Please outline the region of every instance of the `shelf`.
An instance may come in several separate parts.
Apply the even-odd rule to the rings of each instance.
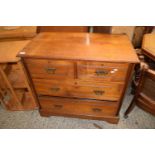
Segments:
[[[2,96],[1,98],[7,110],[13,111],[24,110],[32,110],[37,108],[37,106],[35,102],[31,91],[26,82],[27,82],[26,79],[24,72],[21,68],[20,63],[7,63],[5,64],[1,64],[1,74],[3,75],[0,75],[0,84],[2,93],[4,92],[3,96],[6,96],[3,98]]]
[[[26,85],[24,79],[24,74],[20,69],[17,64],[12,64],[11,67],[11,69],[9,73],[8,74],[8,78],[13,88],[26,88]]]
[[[17,95],[17,96],[21,102],[21,104],[19,105],[16,103],[14,98],[10,98],[7,103],[5,103],[7,109],[11,111],[15,111],[26,110],[32,110],[37,109],[37,107],[33,102],[33,100],[29,92],[25,92],[25,90],[18,89],[16,90],[15,91]]]

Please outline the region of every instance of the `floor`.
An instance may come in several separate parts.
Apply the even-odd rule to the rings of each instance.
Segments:
[[[123,114],[126,109],[128,106],[132,98],[132,94],[131,96],[128,91],[124,100],[122,108],[120,114],[120,118],[121,118],[118,124],[117,125],[108,123],[103,121],[91,120],[72,118],[60,117],[56,117],[54,116],[46,118],[47,117],[41,117],[38,112],[37,110],[24,112],[23,111],[17,112],[11,112],[4,110],[0,105],[0,128],[2,129],[6,128],[10,129],[19,129],[23,128],[25,129],[29,128],[34,129],[43,129],[47,128],[52,129],[120,129],[120,128],[124,129],[128,128],[130,129],[134,128],[136,129],[138,128],[143,129],[141,128],[147,129],[151,128],[155,129],[155,117],[141,110],[140,108],[136,107],[134,109],[130,114],[128,118],[126,119],[123,118]]]

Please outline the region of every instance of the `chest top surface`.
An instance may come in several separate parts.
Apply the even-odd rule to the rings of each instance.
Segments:
[[[60,33],[41,33],[34,38],[34,39],[17,55],[21,57],[40,58],[63,59],[76,60],[80,60],[101,61],[122,62],[128,62],[135,63],[139,62],[139,61],[135,52],[129,39],[126,35],[115,35],[103,34],[81,33],[62,33],[58,32]]]
[[[142,45],[142,49],[145,50],[144,53],[144,54],[148,54],[152,59],[155,59],[155,34],[147,34],[145,35],[144,36]]]

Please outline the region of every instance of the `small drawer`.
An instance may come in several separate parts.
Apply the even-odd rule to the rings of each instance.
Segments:
[[[26,63],[28,67],[28,69],[33,79],[34,78],[51,79],[56,79],[54,78],[60,79],[73,78],[74,76],[74,66],[72,62],[68,61],[49,60],[43,59],[26,59]]]
[[[88,80],[102,81],[117,82],[124,82],[125,80],[128,69],[128,64],[126,63],[118,63],[96,62],[86,62],[82,61],[84,62],[78,62],[77,65],[78,77],[79,79]]]
[[[123,84],[119,83],[102,84],[102,86],[86,85],[88,84],[82,85],[78,85],[72,82],[70,83],[68,82],[66,83],[62,81],[55,81],[39,79],[35,79],[33,80],[35,88],[37,92],[37,94],[44,95],[58,96],[67,97],[86,98],[94,99],[105,100],[117,101],[122,93],[123,88]]]
[[[117,112],[118,106],[118,102],[99,101],[95,100],[91,100],[75,99],[66,98],[50,97],[40,97],[39,100],[41,107],[42,110],[48,111],[52,113],[59,114],[66,114],[81,115],[98,116],[115,116]]]

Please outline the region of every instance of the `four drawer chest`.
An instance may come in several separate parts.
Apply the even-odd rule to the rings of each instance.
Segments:
[[[40,114],[43,116],[59,116],[78,117],[82,118],[104,120],[111,123],[117,123],[119,119],[119,113],[126,88],[135,64],[139,62],[134,50],[127,36],[125,35],[111,35],[103,34],[81,33],[56,33],[41,33],[34,38],[18,55],[21,59],[26,70],[30,81],[33,82],[31,86],[35,94],[36,99],[40,106]]]

